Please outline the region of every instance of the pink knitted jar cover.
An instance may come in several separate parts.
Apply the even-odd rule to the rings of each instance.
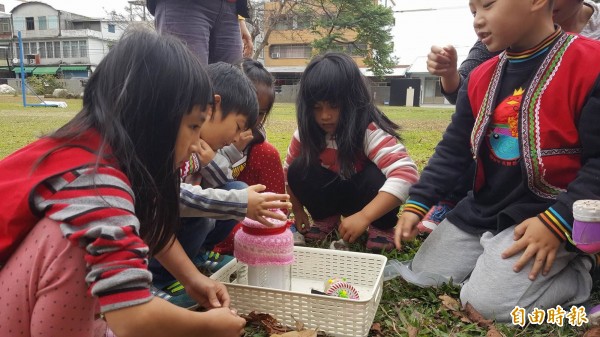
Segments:
[[[285,265],[291,264],[294,260],[293,249],[293,235],[291,231],[286,229],[281,233],[272,235],[253,235],[245,232],[243,227],[235,234],[234,241],[234,256],[241,262],[253,266],[262,266]],[[282,221],[268,218],[268,220],[276,226],[268,227],[258,222],[246,217],[242,223],[246,227],[261,229],[287,227],[287,221]],[[285,214],[280,210],[272,210],[278,213]]]

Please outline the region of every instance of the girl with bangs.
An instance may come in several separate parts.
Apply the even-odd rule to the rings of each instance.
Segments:
[[[393,235],[399,207],[407,199],[409,187],[418,180],[417,167],[408,155],[397,132],[399,126],[386,117],[373,103],[366,79],[350,56],[340,53],[328,53],[316,57],[309,63],[301,78],[296,106],[298,129],[294,132],[284,165],[287,186],[298,231],[305,234],[306,241],[324,240],[338,228],[341,240],[340,245],[332,244],[334,248],[347,249],[346,243],[355,241],[368,230],[367,249],[377,251],[393,249]],[[314,223],[310,224],[309,213]]]

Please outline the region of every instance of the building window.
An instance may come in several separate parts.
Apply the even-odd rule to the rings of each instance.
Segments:
[[[26,17],[26,30],[35,30],[34,18],[32,17]]]
[[[70,48],[70,42],[68,41],[64,41],[62,42],[63,46],[63,58],[69,58],[71,57]]]
[[[54,54],[55,58],[61,58],[61,52],[60,54],[61,49],[60,47],[60,43],[59,41],[55,41],[54,43],[53,41],[54,47]]]
[[[30,42],[32,43],[23,43],[23,51],[24,55],[33,54],[37,52],[36,47],[36,43],[34,42]]]
[[[39,45],[39,50],[40,58],[47,58],[47,56],[45,42],[40,42]]]
[[[48,25],[48,29],[58,29],[58,16],[48,16],[47,19]]]
[[[0,59],[4,60],[9,59],[9,50],[10,46],[0,46]]]
[[[88,55],[87,45],[87,41],[83,40],[81,41],[79,41],[79,49],[80,57],[87,57]]]
[[[0,24],[0,32],[5,33],[9,33],[10,31],[10,24],[6,22],[4,22]]]
[[[79,52],[78,45],[77,41],[71,41],[71,57],[74,58],[78,58],[79,56]]]
[[[115,33],[115,24],[108,24],[108,32],[113,33]]]
[[[270,47],[270,57],[273,59],[277,59],[282,58],[286,59],[293,58],[297,58],[306,59],[311,57],[312,49],[310,45],[306,44],[299,44],[297,45],[274,45]]]
[[[47,57],[50,58],[55,58],[54,53],[53,43],[51,42],[46,42],[46,49]]]
[[[47,28],[47,20],[45,16],[42,16],[38,17],[38,29],[41,30],[46,30]]]

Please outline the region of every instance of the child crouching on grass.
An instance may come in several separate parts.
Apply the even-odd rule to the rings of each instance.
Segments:
[[[408,155],[397,133],[399,127],[385,116],[373,103],[366,80],[351,57],[341,53],[328,53],[313,58],[306,68],[301,78],[296,108],[298,128],[294,133],[288,151],[284,166],[296,227],[309,240],[324,240],[337,228],[342,239],[348,242],[354,242],[368,229],[367,249],[378,251],[393,249],[393,235],[400,204],[406,200],[409,187],[418,180],[417,167]],[[313,217],[314,225],[310,225],[307,212]]]
[[[552,0],[498,0],[494,1],[470,0],[475,31],[490,52],[503,51],[474,70],[460,90],[454,116],[417,184],[410,189],[410,197],[396,226],[395,243],[400,249],[400,241],[414,238],[419,221],[436,202],[450,191],[463,171],[475,160],[477,166],[473,189],[424,241],[406,272],[424,284],[436,285],[435,279],[451,280],[462,285],[460,296],[463,305],[469,303],[486,318],[504,322],[511,322],[511,312],[517,305],[530,312],[536,308],[544,310],[560,305],[565,308],[582,303],[588,299],[592,285],[590,273],[594,261],[570,244],[573,219],[572,206],[577,199],[600,199],[600,64],[596,61],[600,53],[600,42],[564,32],[552,22]]]

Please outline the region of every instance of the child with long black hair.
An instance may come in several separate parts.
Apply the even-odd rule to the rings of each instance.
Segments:
[[[93,336],[95,314],[102,313],[117,336],[240,336],[246,322],[229,309],[229,296],[223,285],[197,273],[193,286],[204,307],[213,309],[203,313],[188,311],[150,295],[151,274],[147,270],[147,255],[157,253],[171,269],[190,266],[192,262],[176,258],[177,244],[171,244],[179,220],[180,166],[196,150],[201,126],[212,108],[213,96],[209,79],[198,60],[178,39],[143,30],[135,30],[125,34],[98,65],[85,88],[82,111],[57,131],[23,148],[0,161],[0,194],[12,196],[0,204],[0,283],[4,291],[0,296],[0,330],[12,335],[27,336]]]
[[[366,80],[351,57],[341,53],[328,53],[313,58],[306,68],[301,78],[296,107],[298,128],[291,141],[284,166],[297,229],[305,234],[306,240],[323,240],[337,228],[343,241],[353,242],[368,229],[367,249],[378,251],[393,248],[394,228],[400,204],[406,200],[409,187],[418,180],[417,167],[409,157],[397,133],[399,127],[384,115],[373,103]],[[307,211],[313,216],[314,224],[310,226]]]

